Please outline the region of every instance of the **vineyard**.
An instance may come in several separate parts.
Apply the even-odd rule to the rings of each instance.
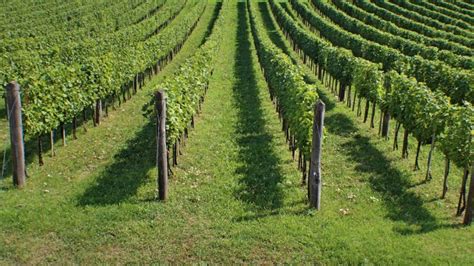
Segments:
[[[469,265],[474,263],[474,99],[474,1],[464,0],[81,0],[1,0],[0,5],[0,81],[3,87],[0,109],[0,140],[2,144],[0,187],[0,264],[37,264],[216,263],[421,264],[452,264]]]

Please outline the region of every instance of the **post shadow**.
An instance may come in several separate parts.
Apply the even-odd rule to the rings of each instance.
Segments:
[[[430,232],[444,226],[439,224],[436,218],[423,206],[424,202],[416,193],[409,191],[411,184],[409,174],[400,171],[392,166],[390,160],[370,142],[368,137],[357,135],[343,145],[351,160],[357,163],[356,170],[370,174],[369,181],[370,187],[381,195],[382,202],[387,209],[387,217],[393,221],[402,221],[406,226],[399,227],[394,230],[405,235]]]
[[[155,159],[156,151],[155,126],[150,122],[145,126],[131,139],[127,142],[125,147],[118,152],[114,157],[114,162],[99,173],[94,184],[91,184],[77,200],[78,206],[95,205],[105,205],[118,204],[125,201],[136,194],[139,187],[147,182],[147,174],[149,170],[156,166]]]
[[[242,165],[236,172],[243,176],[239,181],[241,188],[234,194],[237,198],[257,209],[267,209],[274,210],[282,207],[284,194],[280,185],[284,178],[280,168],[280,159],[278,158],[273,146],[273,135],[265,129],[266,123],[264,116],[264,111],[260,100],[256,74],[253,66],[250,31],[247,18],[248,18],[246,6],[245,2],[238,2],[237,51],[235,59],[235,71],[234,75],[237,81],[233,89],[233,96],[235,101],[238,114],[238,123],[236,129],[238,136],[237,142],[240,147],[239,155]]]

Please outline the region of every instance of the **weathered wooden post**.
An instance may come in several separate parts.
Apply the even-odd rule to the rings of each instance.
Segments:
[[[24,187],[26,180],[26,174],[25,157],[23,135],[22,115],[21,108],[20,90],[20,86],[15,81],[10,83],[6,87],[7,109],[9,121],[10,129],[11,147],[13,167],[13,182],[15,186],[20,187]]]
[[[319,99],[316,105],[315,104],[313,127],[312,148],[311,153],[310,176],[308,181],[309,183],[309,195],[310,206],[320,210],[321,196],[322,181],[321,174],[321,161],[322,143],[324,122],[325,104]]]
[[[388,139],[389,135],[389,131],[390,117],[390,113],[388,111],[384,111],[383,114],[383,118],[382,133],[382,137]]]
[[[101,121],[100,120],[102,113],[102,101],[101,99],[97,99],[96,101],[95,108],[94,117],[95,125],[100,125]]]
[[[158,192],[159,200],[167,200],[168,176],[168,163],[167,158],[166,135],[166,100],[164,91],[160,89],[160,91],[156,93],[156,100],[157,122],[157,129],[156,133],[157,143],[157,158],[158,180],[157,178]]]
[[[467,198],[465,215],[463,223],[465,225],[471,225],[474,214],[474,164],[471,168],[471,173],[469,189]]]
[[[339,91],[338,98],[339,96],[339,101],[343,102],[345,98],[345,93],[346,87],[344,83],[340,82]]]

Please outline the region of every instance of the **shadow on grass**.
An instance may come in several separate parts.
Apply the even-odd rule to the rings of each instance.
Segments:
[[[344,136],[349,136],[353,133],[357,132],[358,130],[354,124],[352,120],[345,115],[341,113],[335,113],[331,114],[331,113],[325,117],[325,121],[324,122],[327,129],[329,133],[331,133],[335,135]]]
[[[148,123],[141,131],[136,134],[134,138],[128,141],[125,147],[118,152],[114,157],[114,163],[108,166],[104,171],[100,173],[96,179],[96,183],[91,185],[78,199],[78,206],[93,205],[102,205],[117,204],[122,202],[135,195],[139,187],[146,182],[147,174],[149,170],[155,166],[155,131],[153,123]]]
[[[50,135],[49,134],[43,134],[39,137],[29,136],[25,137],[24,145],[25,149],[25,158],[27,171],[28,173],[28,166],[35,163],[38,164],[39,151],[38,138],[41,138],[42,144],[42,155],[44,159],[50,157],[51,146]],[[84,120],[82,115],[77,117],[77,132],[78,138],[87,137],[86,134],[81,134],[82,132],[87,131],[85,128],[92,128],[93,124],[87,125],[85,123],[91,122],[93,111],[87,108],[86,113],[86,119]],[[4,148],[0,150],[0,165],[3,165],[3,153],[6,152],[6,165],[4,174],[4,178],[11,178],[13,174],[11,155],[11,148],[9,143],[5,152]],[[54,132],[54,148],[62,147],[62,140],[60,135],[61,133],[59,129],[55,129]],[[72,135],[72,124],[68,122],[65,126],[67,141],[74,141],[70,135]],[[9,134],[9,128],[7,128],[7,134]],[[45,164],[49,163],[45,160]],[[0,112],[2,112],[1,107],[0,108]]]
[[[402,234],[412,234],[429,232],[445,226],[440,226],[434,216],[423,206],[424,202],[419,196],[412,192],[408,191],[411,186],[409,175],[404,173],[393,167],[388,159],[375,147],[370,142],[368,137],[357,135],[344,145],[351,159],[358,164],[356,170],[370,174],[369,182],[372,189],[382,195],[383,203],[387,209],[388,213],[388,218],[394,221],[399,221],[404,222],[407,226],[399,226],[394,230]]]
[[[222,2],[216,2],[212,16],[211,21],[210,21],[205,33],[204,37],[200,44],[201,47],[206,41],[211,34],[213,30],[215,23],[222,8]]]
[[[258,209],[279,209],[282,205],[283,191],[279,184],[283,179],[280,167],[280,161],[273,148],[273,137],[265,128],[264,112],[261,105],[256,77],[253,66],[250,34],[247,22],[247,12],[245,3],[239,1],[238,6],[238,15],[239,17],[237,35],[237,47],[235,71],[234,75],[238,80],[233,90],[233,94],[238,112],[238,117],[237,132],[239,136],[237,142],[240,147],[239,157],[243,165],[237,170],[237,174],[244,176],[239,180],[241,187],[236,193],[236,197],[241,200]]]
[[[285,42],[281,37],[281,36],[278,32],[277,26],[274,24],[269,12],[270,12],[267,2],[259,2],[258,5],[259,10],[262,16],[263,23],[265,27],[267,30],[268,35],[274,44],[279,48],[286,54],[289,54],[290,52],[288,48],[285,44]],[[292,59],[293,63],[296,63],[295,60]]]
[[[364,172],[369,174],[369,184],[372,189],[381,195],[383,203],[386,208],[388,213],[387,218],[393,221],[399,221],[405,224],[395,226],[394,230],[402,235],[406,235],[430,232],[442,228],[450,228],[456,226],[449,224],[440,224],[434,216],[423,206],[424,202],[416,193],[408,191],[413,185],[410,180],[410,176],[393,167],[389,159],[370,142],[369,138],[358,134],[351,136],[359,131],[353,120],[344,113],[336,112],[327,112],[325,120],[325,127],[329,133],[343,137],[348,137],[346,142],[342,144],[350,160],[356,164],[356,170],[360,172]],[[335,99],[331,98],[329,92],[325,91],[318,91],[320,97],[326,104],[328,111],[332,110],[335,106]]]
[[[328,96],[328,92],[324,91],[320,89],[317,89],[317,92],[319,97],[325,104],[325,111],[328,112],[334,109],[336,105],[330,94]]]
[[[265,27],[269,37],[274,44],[290,57],[291,61],[295,64],[299,64],[298,60],[293,57],[291,53],[291,47],[285,44],[285,40],[283,36],[280,32],[278,26],[274,20],[271,16],[271,11],[267,2],[259,2],[258,5],[259,11],[261,15],[264,26]],[[309,84],[314,84],[317,79],[313,77],[304,71],[304,81]]]

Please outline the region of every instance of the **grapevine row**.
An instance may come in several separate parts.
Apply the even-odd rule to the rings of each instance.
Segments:
[[[24,20],[17,22],[9,22],[2,27],[2,34],[6,37],[17,37],[40,36],[43,34],[47,34],[52,31],[59,31],[63,29],[73,29],[84,26],[80,20],[85,16],[93,15],[94,20],[92,19],[90,23],[95,24],[101,20],[100,14],[104,11],[109,10],[108,6],[113,9],[119,6],[128,6],[125,10],[133,8],[135,5],[128,3],[114,3],[107,5],[107,2],[94,2],[86,4],[82,3],[82,5],[78,2],[65,7],[63,12],[56,14],[47,10],[43,11],[44,14],[32,14]],[[111,19],[114,17],[110,17],[106,19]]]
[[[465,101],[474,102],[474,82],[474,74],[470,72],[459,69],[452,68],[439,61],[432,61],[426,60],[418,56],[411,57],[403,55],[397,50],[368,41],[357,35],[351,34],[343,30],[317,15],[307,6],[300,2],[295,0],[289,0],[292,5],[303,18],[323,36],[334,44],[352,50],[355,56],[361,57],[376,63],[382,63],[384,71],[393,70],[415,77],[419,82],[426,82],[431,89],[442,91],[451,98],[452,102],[459,103]]]
[[[378,30],[377,29],[348,16],[324,1],[318,0],[313,0],[312,3],[316,8],[336,24],[342,28],[352,33],[357,34],[366,39],[377,43],[391,47],[401,52],[406,55],[411,56],[419,55],[424,58],[430,60],[440,60],[454,67],[459,67],[467,69],[474,69],[474,59],[470,57],[459,56],[447,51],[438,51],[438,49],[434,47],[428,47],[418,43]]]
[[[437,37],[433,38],[418,34],[412,31],[401,28],[389,21],[379,18],[379,17],[343,0],[332,0],[332,3],[338,8],[350,16],[363,22],[367,25],[369,25],[378,29],[392,34],[395,36],[399,36],[408,40],[429,46],[437,47],[442,50],[449,50],[456,54],[470,56],[474,55],[473,50],[467,47],[454,42]]]
[[[430,4],[436,6],[441,9],[442,8],[444,13],[447,14],[452,12],[453,17],[456,13],[458,15],[463,14],[461,15],[467,16],[474,17],[474,13],[473,11],[466,8],[461,8],[452,3],[447,1],[433,0],[429,0]]]
[[[91,37],[100,36],[105,33],[118,30],[123,27],[138,23],[144,20],[152,10],[156,10],[163,6],[164,0],[155,0],[140,5],[136,7],[127,2],[118,4],[115,3],[106,9],[105,6],[106,2],[101,5],[91,5],[89,9],[82,10],[81,15],[66,22],[56,23],[52,24],[48,23],[41,23],[40,21],[32,20],[26,22],[22,25],[16,25],[11,29],[4,29],[2,32],[3,36],[14,41],[18,40],[26,42],[35,42],[47,40],[51,38],[66,40],[79,40],[84,37]],[[99,9],[98,12],[93,10]],[[101,17],[100,21],[97,17]]]
[[[103,54],[104,49],[109,49],[111,45],[129,44],[133,42],[141,41],[146,39],[154,33],[161,27],[171,21],[184,6],[184,2],[180,4],[171,2],[166,4],[162,12],[158,12],[148,19],[136,24],[132,24],[126,27],[110,33],[106,32],[98,36],[89,36],[88,30],[74,33],[73,37],[60,32],[39,38],[26,38],[6,40],[2,43],[3,48],[5,52],[12,53],[14,52],[23,54],[26,51],[36,53],[40,52],[43,58],[48,61],[60,60],[56,58],[61,55],[55,51],[59,49],[55,43],[63,43],[61,50],[71,49],[74,54],[80,53],[97,54],[96,50],[100,49],[99,54]]]
[[[447,32],[439,29],[444,29],[441,27],[434,28],[426,25],[406,18],[387,9],[382,8],[378,6],[367,0],[354,0],[354,4],[370,13],[374,14],[385,20],[390,21],[394,23],[399,26],[408,30],[417,32],[426,36],[433,37],[444,38],[451,41],[464,45],[470,48],[474,48],[474,39],[463,35],[458,35]]]
[[[5,77],[4,81],[17,80],[22,86],[24,91],[23,95],[25,124],[25,133],[32,136],[42,134],[63,124],[71,121],[84,109],[94,104],[97,100],[107,98],[113,95],[117,96],[139,78],[143,79],[144,73],[156,68],[157,64],[179,49],[198,21],[206,4],[201,2],[194,6],[188,6],[186,17],[182,16],[179,21],[166,28],[159,34],[131,45],[124,39],[119,43],[105,42],[103,47],[89,54],[86,49],[79,50],[82,54],[68,54],[65,50],[61,61],[53,65],[48,65],[46,61],[39,65],[43,68],[39,70],[35,64],[32,68],[16,69],[17,73]],[[24,61],[14,62],[23,68],[32,60],[36,61],[40,58],[31,58],[31,54],[27,54]]]
[[[450,32],[450,33],[471,38],[473,37],[473,33],[468,30],[465,30],[453,25],[448,24],[439,22],[428,17],[423,16],[418,13],[405,9],[395,4],[390,3],[386,1],[380,0],[373,0],[374,4],[380,7],[388,10],[398,15],[410,20],[415,21],[436,29],[440,29],[446,32]]]
[[[393,0],[393,2],[402,7],[406,9],[417,13],[421,15],[443,23],[454,25],[462,29],[473,30],[472,24],[474,23],[474,19],[468,16],[452,12],[447,11],[437,6],[424,1],[417,0],[412,3],[408,1],[402,0]],[[446,16],[443,12],[448,14]]]
[[[37,1],[7,0],[3,0],[2,3],[2,10],[0,10],[1,15],[7,17],[7,13],[13,15],[16,17],[6,18],[10,21],[21,21],[21,17],[16,16],[22,14],[27,18],[33,17],[40,14],[58,14],[62,12],[67,11],[68,6],[74,7],[75,6],[79,6],[78,3],[83,5],[94,1],[88,0],[81,0],[73,3],[72,1],[66,2],[59,0],[51,0]]]
[[[462,8],[453,3],[448,1],[436,0],[429,0],[433,5],[444,8],[444,10],[449,10],[452,12],[454,12],[453,15],[456,14],[465,14],[463,15],[474,17],[474,13],[473,11],[466,8]]]
[[[297,49],[301,49],[304,58],[308,57],[309,65],[317,72],[319,79],[324,79],[327,73],[339,81],[342,89],[347,86],[354,86],[358,97],[367,99],[366,108],[366,113],[368,112],[369,102],[373,102],[373,109],[377,103],[381,107],[383,112],[387,112],[401,124],[419,140],[425,142],[430,138],[437,137],[442,148],[444,154],[462,168],[468,168],[474,159],[474,146],[471,139],[471,131],[474,127],[474,110],[471,105],[467,103],[463,106],[451,105],[447,97],[439,92],[429,90],[424,84],[406,76],[392,71],[385,74],[374,64],[354,56],[347,50],[340,48],[333,47],[328,43],[309,33],[299,26],[295,22],[275,0],[270,0],[271,6],[278,23],[284,32],[294,44]]]
[[[269,38],[261,22],[256,19],[253,12],[255,12],[251,1],[248,1],[248,6],[250,17],[252,34],[255,44],[260,65],[269,88],[271,96],[274,100],[283,118],[284,129],[289,131],[289,135],[293,136],[295,147],[299,149],[306,158],[309,158],[313,123],[313,113],[314,105],[318,97],[315,87],[305,83],[303,70],[292,62],[291,58],[278,48],[273,43]]]
[[[32,23],[28,21],[32,19],[40,21],[48,20],[53,17],[57,17],[61,16],[66,17],[71,14],[74,14],[73,10],[77,9],[88,8],[91,6],[98,4],[96,1],[86,0],[79,0],[81,1],[67,2],[55,3],[49,1],[40,5],[37,5],[22,7],[19,1],[15,1],[14,7],[11,9],[4,5],[2,5],[2,11],[4,18],[5,23],[1,27],[10,27],[11,25],[15,25],[25,23]],[[75,14],[81,14],[80,12]]]
[[[223,35],[224,11],[221,9],[210,34],[204,43],[198,48],[196,52],[181,65],[176,72],[171,75],[166,77],[157,87],[165,91],[167,100],[167,115],[166,128],[167,142],[168,146],[174,146],[178,142],[194,119],[195,116],[203,100],[209,84],[210,78],[214,70],[214,63],[220,49],[220,43]],[[149,114],[151,112],[154,100],[148,104],[147,110]]]
[[[455,0],[454,2],[453,0],[453,4],[454,4],[462,8],[467,9],[474,11],[474,4],[465,2],[459,0]]]

